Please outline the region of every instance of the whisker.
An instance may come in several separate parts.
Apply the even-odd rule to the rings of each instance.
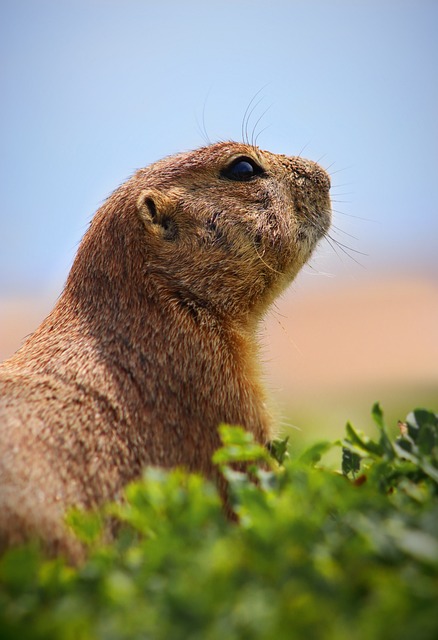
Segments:
[[[242,120],[241,131],[242,141],[249,144],[247,136],[247,132],[248,122],[252,112],[248,116],[248,113],[256,99],[259,95],[266,87],[269,84],[267,83],[259,89],[254,95],[247,106]]]
[[[253,113],[254,113],[255,109],[259,106],[264,99],[264,97],[261,97],[254,105],[248,115],[245,126],[245,140],[246,144],[252,144],[249,139],[248,130],[249,123]]]
[[[334,243],[332,242],[330,237],[328,236],[324,236],[324,240],[326,241],[337,256],[342,263],[342,259],[341,257],[336,249],[336,243]]]
[[[289,421],[288,419],[284,419],[286,420],[282,420],[279,422],[279,426],[284,427],[295,430],[295,431],[302,432],[303,430],[302,428],[297,426],[290,422]]]
[[[340,233],[349,237],[357,241],[359,241],[359,238],[345,231],[333,224],[332,223],[331,227],[335,232]]]
[[[297,156],[299,158],[301,158],[302,154],[307,147],[309,146],[310,142],[309,140],[301,149]]]
[[[279,318],[280,317],[284,319],[286,319],[289,317],[280,312],[279,306],[277,301],[274,301],[271,308],[272,312],[276,314]]]
[[[326,235],[334,242],[335,242],[340,249],[344,249],[346,251],[351,251],[355,253],[363,256],[368,257],[368,254],[364,252],[360,251],[349,246],[344,244],[338,240],[334,239],[333,237],[328,234]]]
[[[323,271],[322,271],[314,266],[311,262],[307,262],[303,267],[303,271],[308,275],[313,277],[314,276],[320,276],[332,278],[333,278],[335,274]],[[313,272],[314,273],[309,273],[308,269]]]
[[[209,145],[210,141],[206,135],[206,134],[202,126],[196,113],[195,111],[194,118],[195,116],[196,126],[198,132],[205,144]]]
[[[369,222],[377,222],[377,220],[373,219],[366,218],[347,213],[336,209],[332,209],[333,213],[334,213],[358,220]]]
[[[273,317],[281,328],[285,334],[286,338],[289,343],[296,351],[300,356],[302,352],[300,350],[298,346],[295,342],[291,337],[287,329],[283,324],[279,318],[278,316],[280,316],[284,319],[288,319],[287,316],[282,315],[277,311],[279,310],[275,310],[272,314]]]
[[[202,119],[200,123],[196,110],[194,115],[197,127],[198,132],[203,140],[207,145],[211,144],[210,138],[207,132],[205,114],[206,110],[206,106],[209,96],[211,92],[211,86],[207,92],[207,93],[203,103],[202,114]]]
[[[348,182],[350,183],[344,183],[336,185],[333,185],[332,188],[340,188],[346,186],[350,186],[355,183],[351,182]]]
[[[270,265],[264,261],[257,248],[255,242],[253,242],[253,247],[255,251],[256,254],[260,260],[265,266],[276,274],[281,276],[283,274],[279,271],[278,271],[275,269]]]
[[[211,144],[211,142],[207,132],[205,118],[206,105],[211,91],[211,86],[207,93],[207,95],[204,101],[202,113],[202,125],[206,140],[207,140],[207,144]]]
[[[271,126],[272,125],[267,125],[260,131],[259,132],[256,137],[254,142],[254,146],[257,146],[258,142],[258,139],[261,134]]]
[[[349,165],[349,166],[342,168],[332,172],[330,172],[330,175],[331,177],[336,174],[350,169],[352,168],[352,165]],[[332,163],[326,170],[328,173],[328,169],[336,163]]]
[[[353,256],[352,256],[344,245],[335,239],[329,236],[325,236],[325,239],[334,251],[342,263],[342,257],[338,252],[335,247],[336,247],[350,259],[363,269],[367,268]],[[366,255],[365,253],[361,255]],[[357,252],[360,253],[362,252]]]
[[[253,128],[251,139],[251,145],[254,146],[255,146],[254,139],[254,137],[257,126],[261,120],[272,107],[272,105],[269,105],[257,120]]]

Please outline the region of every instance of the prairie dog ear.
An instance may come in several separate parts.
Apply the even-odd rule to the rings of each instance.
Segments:
[[[177,236],[178,230],[174,215],[177,204],[177,199],[160,190],[154,189],[145,189],[140,195],[137,202],[137,209],[143,221],[146,225],[154,225],[154,230],[158,232],[165,240],[175,240]]]

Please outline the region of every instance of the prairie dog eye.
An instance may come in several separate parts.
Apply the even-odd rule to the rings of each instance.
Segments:
[[[257,176],[263,173],[263,169],[252,159],[247,157],[239,157],[232,162],[229,166],[222,170],[221,175],[231,180],[238,181],[248,181]]]

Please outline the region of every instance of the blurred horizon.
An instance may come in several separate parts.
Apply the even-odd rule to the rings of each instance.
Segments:
[[[371,405],[379,400],[390,425],[394,425],[416,406],[438,411],[438,342],[436,338],[438,322],[438,286],[435,280],[413,276],[375,278],[366,276],[352,282],[328,279],[326,289],[312,288],[298,277],[288,290],[273,306],[260,328],[262,375],[267,391],[268,403],[279,433],[290,435],[292,447],[300,449],[316,437],[332,438],[341,437],[347,420],[371,434],[375,429],[370,414]],[[51,309],[59,291],[52,294],[3,298],[2,330],[0,334],[0,361],[10,356],[35,329]]]

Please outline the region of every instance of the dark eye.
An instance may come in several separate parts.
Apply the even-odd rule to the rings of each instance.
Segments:
[[[236,159],[227,167],[222,171],[222,175],[227,178],[236,181],[247,181],[258,175],[264,173],[260,166],[255,163],[251,158],[241,157]]]

